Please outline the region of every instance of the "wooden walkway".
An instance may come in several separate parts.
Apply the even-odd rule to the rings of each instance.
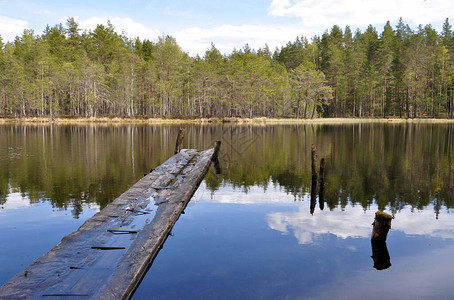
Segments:
[[[201,151],[186,149],[172,157],[140,180],[128,190],[83,224],[78,230],[67,236],[49,252],[42,256],[0,288],[0,299],[110,299],[128,299],[132,294],[170,233],[172,228],[207,172],[216,149]]]

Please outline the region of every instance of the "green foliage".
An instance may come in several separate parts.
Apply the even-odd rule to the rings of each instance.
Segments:
[[[46,28],[41,36],[27,29],[12,42],[4,44],[0,37],[0,115],[17,117],[36,116],[55,116],[190,117],[231,116],[254,117],[260,116],[309,118],[316,117],[377,117],[397,116],[402,117],[454,117],[454,34],[447,18],[439,35],[430,25],[420,26],[414,31],[400,19],[394,30],[388,21],[380,34],[371,25],[363,32],[357,30],[354,34],[348,25],[344,30],[336,25],[310,41],[302,35],[272,53],[267,45],[257,51],[248,45],[227,55],[222,53],[212,44],[203,57],[191,57],[181,49],[173,37],[163,36],[156,41],[135,39],[131,40],[117,33],[111,23],[97,25],[93,31],[81,31],[74,18],[69,18],[66,23]]]

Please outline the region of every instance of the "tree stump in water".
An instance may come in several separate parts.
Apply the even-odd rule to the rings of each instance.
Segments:
[[[221,174],[221,169],[220,164],[218,159],[218,155],[221,144],[221,141],[216,141],[215,143],[214,152],[212,160],[214,164],[216,174]]]
[[[221,141],[215,141],[214,151],[213,156],[213,160],[218,158],[218,154],[220,149],[221,143]]]
[[[180,128],[178,134],[176,141],[176,144],[174,154],[176,154],[180,153],[182,146],[182,144],[184,136],[184,129],[182,128]]]
[[[320,164],[320,173],[319,171],[320,177],[319,196],[319,204],[320,210],[323,210],[324,208],[324,193],[325,175],[325,171],[324,173],[325,165],[325,160],[326,159],[322,158]]]
[[[391,266],[390,257],[387,247],[386,243],[387,235],[391,226],[391,221],[394,217],[384,212],[377,211],[375,215],[375,219],[373,223],[373,230],[371,238],[372,254],[372,258],[374,261],[374,269],[381,270],[389,268]]]
[[[314,144],[312,144],[311,149],[311,157],[312,165],[311,163],[312,173],[312,180],[315,181],[313,180],[317,181],[317,177],[316,162],[315,163],[316,157],[316,145]]]
[[[313,178],[311,186],[310,203],[310,211],[311,215],[313,215],[315,210],[316,204],[316,200],[317,190],[316,192],[317,183],[316,176],[314,181],[314,178]]]
[[[310,213],[313,214],[315,210],[316,203],[316,199],[317,175],[315,159],[316,159],[316,148],[315,144],[312,144],[311,149],[311,163],[312,175],[311,188],[311,192]]]
[[[386,242],[387,235],[389,230],[391,227],[391,221],[393,217],[385,212],[377,211],[375,214],[375,219],[373,223],[373,230],[371,240],[373,242]]]
[[[371,256],[374,262],[374,266],[373,267],[378,270],[383,270],[389,268],[391,265],[389,252],[388,251],[386,242],[382,242],[380,241],[376,242],[372,241],[371,243],[372,249],[372,256]]]

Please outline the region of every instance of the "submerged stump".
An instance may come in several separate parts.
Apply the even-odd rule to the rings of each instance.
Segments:
[[[311,161],[312,177],[312,181],[317,181],[317,177],[316,162],[316,145],[314,144],[312,144],[311,149]]]
[[[389,230],[391,227],[391,221],[393,217],[385,212],[377,211],[375,214],[375,219],[373,223],[372,222],[373,228],[371,239],[372,242],[386,242],[387,235]]]
[[[325,160],[323,157],[320,162],[320,173],[319,171],[320,177],[319,196],[319,204],[320,210],[323,210],[324,208],[324,194],[325,176]]]
[[[372,254],[371,258],[374,260],[374,268],[378,270],[383,270],[388,268],[391,266],[390,257],[387,247],[386,241],[388,232],[391,227],[391,221],[394,217],[384,212],[377,211],[375,215],[375,219],[373,223],[372,222],[373,228],[371,239]]]
[[[371,256],[374,262],[374,266],[373,267],[378,270],[383,270],[389,268],[391,265],[389,251],[388,251],[386,242],[373,242],[372,240],[371,244],[372,250],[372,256]]]
[[[184,129],[182,128],[180,128],[178,134],[176,141],[175,149],[174,154],[178,154],[181,151],[182,147],[183,140],[184,136]]]
[[[215,173],[219,175],[220,173],[221,175],[221,170],[220,163],[218,157],[219,150],[221,145],[221,141],[216,141],[215,143],[213,156],[212,160],[215,168]]]

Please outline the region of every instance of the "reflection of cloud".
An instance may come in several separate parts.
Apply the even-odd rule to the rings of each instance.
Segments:
[[[36,205],[38,205],[42,202],[35,203],[31,203],[29,198],[27,195],[23,196],[23,193],[14,188],[10,188],[4,204],[0,204],[0,214],[4,213],[8,214],[8,210],[15,210],[22,209]],[[100,206],[94,202],[90,204],[83,204],[83,210],[89,210],[100,211]],[[68,207],[64,209],[57,209],[60,210],[71,210],[74,208],[72,203],[68,203]],[[43,201],[42,203],[46,203],[52,207],[50,203],[50,198],[49,201]]]
[[[268,224],[270,228],[285,233],[292,231],[300,244],[307,244],[315,242],[318,236],[325,234],[333,234],[340,238],[357,237],[366,237],[370,236],[371,230],[371,224],[374,218],[374,214],[376,210],[367,210],[365,213],[362,207],[347,207],[344,212],[339,210],[331,211],[327,210],[323,211],[317,211],[313,216],[309,212],[309,201],[304,201],[298,212],[278,212],[269,214],[267,217]]]
[[[0,205],[2,208],[0,212],[1,213],[6,210],[18,209],[21,208],[30,206],[30,201],[28,197],[22,197],[22,194],[18,192],[13,192],[15,193],[9,193],[6,198],[6,202],[4,204]]]
[[[256,204],[279,203],[295,203],[295,199],[293,195],[286,194],[285,192],[277,187],[274,187],[272,183],[270,182],[267,188],[259,187],[255,185],[246,188],[246,193],[244,188],[234,188],[230,185],[222,186],[222,188],[214,193],[211,200],[218,203],[226,203],[249,204]],[[202,181],[201,188],[206,189],[206,183]]]
[[[422,211],[418,211],[412,212],[410,208],[407,207],[398,213],[392,223],[393,228],[404,232],[410,235],[425,235],[447,239],[454,239],[454,214],[440,214],[436,221],[433,207],[431,206]]]
[[[293,233],[300,244],[306,244],[316,242],[318,237],[325,234],[332,234],[343,239],[350,238],[370,238],[375,213],[378,209],[377,205],[372,205],[365,211],[363,207],[359,205],[354,206],[349,205],[343,209],[339,207],[331,211],[327,209],[321,211],[316,209],[314,216],[310,214],[310,197],[307,193],[301,202],[295,200],[294,196],[286,193],[280,187],[276,187],[270,182],[264,191],[264,187],[253,186],[249,187],[246,194],[242,189],[236,189],[228,185],[213,194],[211,201],[219,203],[252,204],[278,204],[295,206],[299,207],[298,211],[274,212],[267,215],[267,221],[270,228],[286,234]],[[398,230],[410,235],[426,235],[432,237],[454,240],[454,214],[441,212],[436,220],[433,206],[428,206],[424,211],[413,210],[408,206],[396,213],[395,218],[392,222],[392,230]],[[206,189],[205,181],[200,187]]]
[[[374,215],[378,208],[376,205],[372,205],[366,212],[361,206],[347,206],[342,212],[339,208],[333,211],[318,211],[313,215],[309,215],[309,202],[305,201],[297,212],[278,212],[269,214],[267,218],[268,224],[270,228],[286,234],[290,231],[292,231],[300,244],[306,244],[315,242],[318,236],[325,234],[333,234],[342,239],[360,237],[365,238],[370,237]],[[395,215],[395,219],[392,222],[392,229],[401,231],[409,235],[426,235],[431,237],[435,237],[454,240],[454,215],[450,214],[441,214],[436,221],[432,206],[423,211],[413,211],[407,206]]]

